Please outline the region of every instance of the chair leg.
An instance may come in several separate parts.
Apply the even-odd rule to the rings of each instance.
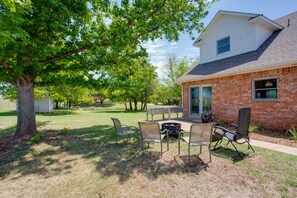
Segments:
[[[163,153],[162,148],[162,141],[160,142],[161,148],[161,158]]]
[[[190,146],[188,144],[188,160],[190,164]]]
[[[138,144],[139,146],[140,140],[140,136],[138,132],[136,132],[136,136]]]
[[[230,142],[229,139],[226,145],[227,147]]]
[[[167,132],[167,138],[166,136],[167,142],[167,151],[169,151],[169,137]],[[161,140],[161,142],[162,142],[162,141]]]
[[[246,141],[248,144],[249,148],[251,148],[253,152],[254,154],[255,152],[255,151],[251,145],[250,144],[248,139],[246,139]]]
[[[116,132],[116,143],[117,145],[118,136]]]
[[[219,140],[218,140],[213,148],[213,150],[215,150],[217,146],[221,144],[222,143],[222,139],[221,139]]]
[[[209,152],[210,163],[212,161],[211,158],[211,145],[208,146]]]
[[[178,155],[180,155],[180,137],[178,140]]]
[[[229,141],[235,149],[241,159],[243,159],[243,157],[240,153],[236,147],[233,143],[232,141]]]

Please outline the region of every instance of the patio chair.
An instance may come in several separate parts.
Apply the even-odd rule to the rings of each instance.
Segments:
[[[202,146],[207,146],[209,151],[209,158],[211,163],[211,149],[212,135],[214,123],[204,123],[202,124],[192,124],[190,130],[189,136],[183,137],[180,135],[179,134],[178,143],[178,154],[180,154],[180,140],[182,139],[187,143],[188,147],[188,158],[190,164],[190,147],[196,146],[200,146],[200,155],[202,152]]]
[[[219,126],[215,126],[215,133],[221,134],[223,139],[224,138],[228,141],[227,146],[230,142],[231,143],[233,147],[234,147],[240,158],[244,159],[243,158],[242,154],[240,153],[234,143],[241,144],[247,143],[248,145],[248,149],[252,149],[254,155],[255,151],[253,148],[250,144],[249,133],[249,125],[250,121],[251,109],[249,108],[242,108],[239,110],[238,119],[238,123],[236,124],[230,124],[229,127],[234,127],[236,131],[233,131],[228,128],[223,127]],[[215,149],[218,144],[222,142],[220,141],[221,142],[218,141],[214,148]],[[243,142],[239,142],[238,140],[243,140]]]
[[[126,125],[121,125],[121,121],[120,123],[119,119],[115,118],[111,118],[113,122],[116,133],[116,144],[118,140],[118,137],[119,135],[122,136],[123,140],[123,144],[124,142],[124,136],[128,136],[130,139],[130,135],[132,134],[135,134],[136,132],[137,136],[138,143],[139,145],[139,139],[138,130],[131,130],[132,127],[130,127]]]
[[[142,148],[143,150],[144,146],[143,144],[146,142],[148,143],[148,147],[150,142],[156,143],[160,143],[161,151],[161,158],[162,156],[162,140],[166,135],[167,141],[167,152],[169,149],[169,139],[168,130],[166,129],[163,131],[160,130],[160,126],[159,123],[151,122],[138,122],[140,131],[140,135],[142,142]]]

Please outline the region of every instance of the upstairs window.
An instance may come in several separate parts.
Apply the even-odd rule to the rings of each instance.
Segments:
[[[230,38],[229,36],[222,39],[218,40],[217,41],[217,53],[218,55],[223,53],[231,51],[230,50]]]
[[[278,89],[277,88],[277,79],[275,78],[271,79],[268,79],[254,80],[254,99],[257,100],[277,100],[278,97],[277,96]]]

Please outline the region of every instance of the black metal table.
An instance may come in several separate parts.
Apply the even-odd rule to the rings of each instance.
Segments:
[[[181,124],[179,123],[171,122],[167,122],[169,123],[164,123],[160,126],[162,126],[162,130],[163,132],[166,128],[168,131],[169,136],[174,136],[172,137],[178,138],[179,133],[183,132],[183,130],[181,128]],[[164,131],[163,133],[165,133]]]

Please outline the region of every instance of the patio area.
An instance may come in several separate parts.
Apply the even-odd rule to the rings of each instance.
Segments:
[[[291,147],[283,145],[267,142],[251,139],[250,142],[252,146],[256,146],[272,150],[289,154],[297,156],[297,148],[295,147]],[[197,117],[193,117],[191,118],[184,119],[180,118],[163,120],[156,120],[156,122],[157,122],[161,125],[164,123],[177,123],[181,124],[181,129],[182,129],[187,132],[189,132],[192,124],[202,123],[200,119]]]

